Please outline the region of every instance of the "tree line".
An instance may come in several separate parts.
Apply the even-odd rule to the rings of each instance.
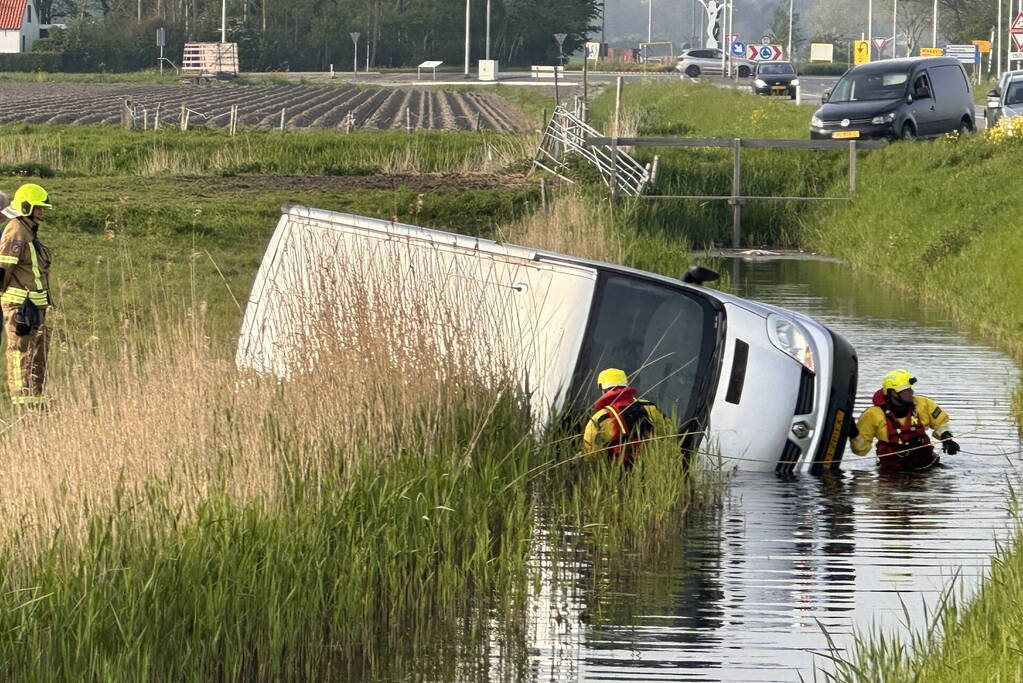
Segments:
[[[465,2],[457,0],[226,0],[227,42],[237,42],[243,71],[304,70],[351,70],[355,59],[355,45],[349,34],[359,31],[358,54],[359,68],[379,68],[408,66],[432,59],[455,65],[464,62]],[[63,22],[68,26],[35,43],[33,51],[63,53],[66,70],[126,71],[154,67],[157,61],[156,30],[166,29],[165,56],[176,62],[185,42],[219,42],[222,4],[214,0],[37,0],[41,23]],[[602,0],[491,0],[490,56],[504,64],[554,64],[559,52],[553,33],[566,33],[565,55],[577,49],[599,25]],[[486,0],[470,0],[471,64],[484,57]]]

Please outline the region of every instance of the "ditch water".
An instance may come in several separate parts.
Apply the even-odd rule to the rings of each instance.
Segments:
[[[893,635],[924,629],[944,590],[970,595],[986,572],[997,542],[1010,537],[1009,486],[1017,486],[1021,466],[1019,438],[1009,410],[1019,371],[1008,357],[957,332],[947,321],[851,275],[842,264],[809,260],[733,261],[725,262],[740,295],[808,313],[848,339],[859,351],[860,367],[859,413],[887,370],[904,367],[919,376],[918,391],[937,400],[949,414],[962,454],[943,457],[943,467],[917,476],[879,475],[872,455],[861,459],[846,451],[843,476],[780,481],[772,475],[738,474],[727,488],[721,508],[687,524],[652,553],[624,559],[622,566],[601,569],[571,560],[572,548],[558,548],[562,561],[552,563],[547,550],[534,553],[540,587],[530,606],[527,677],[537,680],[821,681],[831,668],[826,630],[841,656],[846,655],[855,634],[877,629]]]

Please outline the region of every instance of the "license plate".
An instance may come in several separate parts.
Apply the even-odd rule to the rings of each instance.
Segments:
[[[860,134],[859,131],[853,130],[848,131],[837,131],[833,133],[832,137],[836,139],[843,139],[858,138]]]
[[[785,90],[788,88],[785,86],[772,86],[772,90]]]

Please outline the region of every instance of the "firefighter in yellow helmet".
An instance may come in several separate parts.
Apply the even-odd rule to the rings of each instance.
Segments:
[[[46,370],[49,335],[45,320],[50,301],[48,290],[48,275],[50,264],[50,251],[38,240],[38,230],[44,209],[50,207],[48,193],[39,185],[29,183],[18,188],[11,203],[2,213],[9,220],[0,236],[0,308],[3,314],[6,339],[7,374],[11,400],[14,405],[35,405],[42,404]]]
[[[670,422],[652,401],[636,398],[637,390],[629,385],[626,373],[618,368],[607,368],[598,375],[597,384],[602,393],[593,406],[596,411],[587,422],[583,437],[583,450],[585,455],[592,458],[602,453],[630,468],[643,440],[670,435],[673,430]]]
[[[960,449],[949,428],[949,416],[932,399],[914,393],[912,386],[918,380],[907,371],[900,369],[889,372],[883,379],[881,389],[875,392],[872,401],[873,405],[863,412],[852,431],[851,449],[858,455],[867,455],[875,439],[877,443],[876,451],[880,468],[885,471],[925,470],[937,465],[940,460],[926,431],[931,428],[933,436],[941,442],[943,452],[950,455],[958,453]]]

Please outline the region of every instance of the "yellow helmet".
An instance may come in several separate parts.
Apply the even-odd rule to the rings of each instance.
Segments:
[[[603,391],[615,387],[628,385],[628,378],[625,372],[619,369],[613,368],[608,368],[599,373],[597,380],[598,387]]]
[[[897,393],[909,388],[918,380],[907,371],[902,369],[897,369],[890,372],[884,376],[882,383],[882,390],[886,391],[890,389]]]
[[[11,207],[19,214],[23,216],[27,216],[31,215],[34,208],[39,207],[52,207],[48,202],[48,194],[45,189],[36,184],[28,183],[30,184],[24,184],[18,188],[11,203]]]

